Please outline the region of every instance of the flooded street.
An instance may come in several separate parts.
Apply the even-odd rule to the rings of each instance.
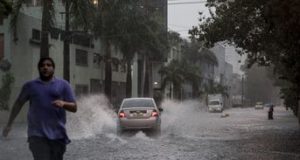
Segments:
[[[162,116],[162,131],[160,136],[156,136],[148,135],[142,132],[128,133],[120,136],[116,134],[115,113],[107,107],[103,97],[90,97],[79,101],[80,109],[75,115],[69,115],[68,130],[72,142],[68,147],[65,155],[65,159],[70,160],[175,160],[278,160],[296,160],[300,159],[300,132],[297,120],[293,115],[292,111],[287,111],[282,107],[275,107],[274,114],[274,120],[267,120],[267,107],[263,110],[256,110],[253,108],[236,108],[228,109],[223,112],[229,115],[223,118],[221,113],[208,113],[203,105],[193,101],[186,101],[181,103],[177,103],[172,101],[164,101],[162,105],[164,109]],[[0,155],[0,160],[30,160],[32,157],[26,142],[26,126],[16,123],[8,139],[1,138]]]

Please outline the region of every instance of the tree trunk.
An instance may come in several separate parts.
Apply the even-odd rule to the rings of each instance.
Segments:
[[[111,60],[112,62],[111,57],[111,48],[110,50],[111,46],[109,45],[111,45],[109,41],[108,40],[104,40],[104,45],[106,53],[105,62],[105,82],[104,91],[109,100],[111,100],[111,92],[112,76],[112,71]]]
[[[126,97],[129,98],[132,96],[132,79],[131,75],[132,77],[131,72],[132,72],[131,67],[131,60],[127,60],[126,65],[127,69],[126,80]]]
[[[299,113],[300,107],[300,100],[298,100],[297,106],[298,110],[297,108],[298,117],[297,115],[298,119],[298,123],[300,124],[300,111]]]
[[[181,86],[174,85],[174,95],[175,99],[180,100],[181,99],[181,95],[180,92]]]
[[[192,85],[192,94],[193,98],[198,98],[199,94],[198,84],[197,86],[197,84],[193,82]]]
[[[49,39],[48,35],[50,30],[50,26],[51,26],[49,19],[51,18],[50,12],[47,10],[51,7],[49,7],[52,2],[53,1],[48,0],[47,1],[43,1],[43,9],[42,18],[41,35],[40,58],[49,57]]]
[[[64,47],[63,64],[63,76],[66,81],[70,82],[70,40],[69,25],[69,0],[66,0],[65,5],[65,17],[66,15],[65,22],[65,32]]]
[[[145,74],[144,81],[144,91],[143,95],[144,97],[148,97],[150,96],[149,91],[150,93],[150,84],[149,71],[150,73],[149,64],[149,59],[147,55],[144,56],[145,59],[144,64],[145,62],[144,66],[145,66],[144,72],[145,70],[144,76]]]

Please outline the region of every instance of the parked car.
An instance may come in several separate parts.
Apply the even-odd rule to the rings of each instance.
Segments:
[[[160,133],[161,125],[160,109],[157,106],[153,98],[125,98],[122,102],[118,112],[118,133],[122,133],[123,131],[130,130],[150,130],[155,132],[159,134]]]
[[[262,102],[257,102],[255,106],[255,109],[264,109],[264,106]]]

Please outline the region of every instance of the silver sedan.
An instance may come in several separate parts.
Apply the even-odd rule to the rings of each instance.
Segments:
[[[151,130],[157,132],[155,133],[160,133],[161,121],[160,115],[160,111],[156,105],[156,104],[153,98],[125,98],[122,102],[120,108],[118,112],[118,132],[121,133],[125,130]]]

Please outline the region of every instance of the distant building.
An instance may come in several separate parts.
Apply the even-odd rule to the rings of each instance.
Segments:
[[[215,82],[220,84],[223,85],[225,84],[225,80],[224,79],[226,67],[225,56],[225,46],[221,43],[216,43],[214,47],[210,49],[215,55],[217,57],[218,65],[219,66],[215,66],[214,71],[214,76],[215,76],[214,80]]]
[[[245,55],[239,55],[236,50],[233,46],[226,46],[225,53],[226,51],[225,56],[225,61],[229,63],[233,66],[233,73],[236,73],[241,75],[244,74],[242,70],[241,72],[241,66],[244,64],[246,57]]]

